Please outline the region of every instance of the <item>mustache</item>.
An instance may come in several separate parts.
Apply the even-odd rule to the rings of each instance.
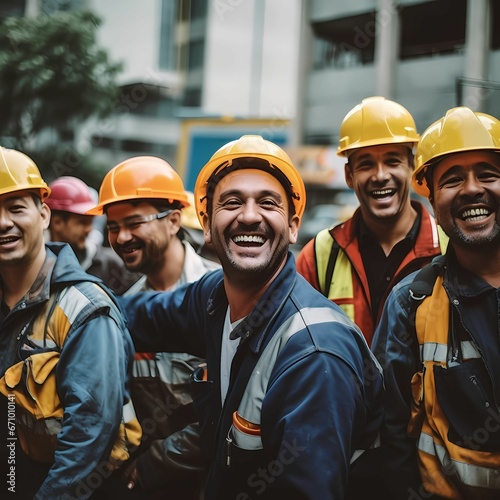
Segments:
[[[456,204],[456,208],[460,208],[460,207],[472,204],[481,204],[489,206],[491,206],[491,201],[488,197],[480,196],[482,197],[473,196],[465,194],[457,200]]]

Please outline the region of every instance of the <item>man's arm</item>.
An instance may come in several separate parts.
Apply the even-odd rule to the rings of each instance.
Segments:
[[[420,368],[419,363],[415,356],[418,347],[415,333],[408,323],[409,301],[408,283],[412,280],[406,279],[392,290],[385,305],[384,310],[373,340],[372,349],[383,368],[385,384],[384,409],[384,420],[381,432],[382,453],[380,468],[387,486],[396,498],[409,498],[412,489],[417,492],[421,482],[418,467],[415,439],[408,438],[407,427],[410,419],[411,387],[410,383],[413,376]]]
[[[119,296],[117,299],[126,317],[129,329],[137,352],[188,352],[196,356],[205,357],[205,340],[203,336],[203,318],[206,305],[206,300],[198,293],[200,287],[196,285],[200,282],[195,282],[183,286],[172,292],[144,292],[127,296]]]
[[[207,460],[201,451],[201,447],[198,423],[193,423],[163,439],[155,440],[145,452],[141,454],[128,471],[129,477],[135,472],[135,482],[141,487],[147,490],[153,490],[168,487],[168,482],[181,480],[192,481],[200,481],[207,466]]]
[[[122,417],[123,406],[127,399],[126,383],[130,358],[133,354],[127,332],[122,332],[114,320],[106,316],[99,316],[86,323],[72,333],[63,347],[56,374],[59,394],[64,413],[62,429],[58,435],[58,444],[51,469],[35,498],[42,500],[50,498],[65,498],[65,495],[72,495],[78,498],[88,498],[99,479],[103,480],[111,472],[106,464],[113,446]]]

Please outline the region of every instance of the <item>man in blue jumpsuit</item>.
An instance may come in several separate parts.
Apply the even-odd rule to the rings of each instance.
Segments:
[[[296,272],[295,261],[288,248],[296,239],[305,205],[305,186],[290,159],[281,148],[259,136],[243,136],[219,149],[200,172],[194,189],[197,213],[204,228],[205,241],[212,245],[222,265],[222,270],[213,272],[173,292],[152,292],[120,299],[125,307],[133,339],[139,350],[161,350],[190,352],[206,359],[208,363],[195,372],[192,385],[194,401],[199,414],[203,445],[211,464],[205,490],[205,499],[263,498],[344,499],[351,464],[363,451],[375,445],[381,418],[382,375],[359,329],[338,307],[315,290]]]

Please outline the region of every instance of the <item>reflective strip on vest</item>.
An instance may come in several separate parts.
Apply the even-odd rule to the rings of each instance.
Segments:
[[[419,346],[421,362],[432,361],[442,363],[446,363],[447,359],[448,346],[447,345],[434,342],[427,342],[424,344]],[[475,344],[471,341],[461,341],[461,347],[462,355],[464,360],[471,359],[480,359],[481,355]]]
[[[292,336],[310,325],[335,322],[351,326],[346,320],[344,315],[330,308],[304,308],[286,320],[276,332],[262,353],[249,379],[237,412],[243,418],[260,428],[262,403],[266,393],[271,374],[280,351]],[[229,432],[236,445],[244,449],[249,449],[245,440],[238,439],[240,435],[232,426]],[[263,445],[260,436],[252,436],[252,449],[262,449]],[[364,450],[356,450],[352,455],[351,463],[361,455]],[[368,348],[371,357],[381,373],[381,368],[374,356]],[[379,444],[379,435],[371,446],[376,448]],[[360,331],[355,331],[366,345],[366,342]]]
[[[131,401],[129,399],[129,402],[123,406],[123,421],[126,423],[130,422],[137,417],[136,416],[136,415],[134,407]]]
[[[447,471],[456,473],[462,482],[466,485],[479,488],[500,489],[500,473],[499,469],[480,466],[473,464],[468,464],[451,458],[446,448],[439,444],[435,443],[431,435],[421,432],[418,443],[418,449],[423,452],[438,457],[440,462]]]

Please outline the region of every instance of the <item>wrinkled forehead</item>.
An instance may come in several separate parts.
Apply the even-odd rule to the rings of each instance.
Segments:
[[[31,204],[31,203],[35,204],[40,201],[39,193],[34,191],[28,190],[24,190],[22,191],[17,191],[4,194],[0,195],[0,203],[12,203],[17,201],[26,203]]]
[[[500,173],[500,154],[494,151],[480,150],[474,151],[467,151],[450,154],[439,160],[432,169],[433,177],[437,178],[450,171],[473,169],[480,170],[498,170]]]
[[[412,149],[410,144],[384,144],[382,145],[370,146],[354,149],[348,156],[349,163],[361,161],[365,158],[371,158],[381,156],[397,156],[406,157]]]
[[[274,192],[285,198],[287,197],[286,190],[279,180],[269,172],[259,169],[246,168],[244,169],[236,170],[229,173],[219,180],[215,188],[214,197],[216,199],[229,193],[236,192],[246,195],[251,195],[262,192]]]

